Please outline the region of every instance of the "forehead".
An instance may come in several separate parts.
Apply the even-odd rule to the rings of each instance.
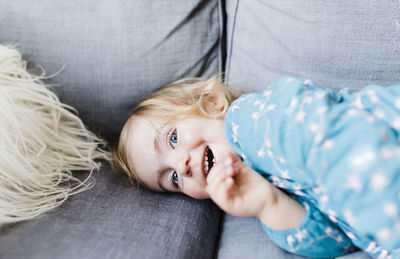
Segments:
[[[127,156],[129,165],[135,172],[141,182],[151,189],[158,190],[157,176],[157,172],[159,169],[160,156],[156,151],[154,147],[154,142],[157,138],[161,126],[162,126],[161,122],[140,117],[131,118],[129,122],[127,145]]]

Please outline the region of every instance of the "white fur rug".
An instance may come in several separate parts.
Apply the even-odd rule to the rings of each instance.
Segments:
[[[70,173],[75,170],[87,170],[92,171],[99,168],[98,159],[109,159],[109,153],[99,148],[106,143],[85,128],[81,120],[75,114],[74,110],[66,105],[61,103],[57,96],[47,88],[41,80],[44,75],[36,76],[27,72],[26,65],[18,51],[12,48],[0,45],[0,224],[20,221],[33,218],[61,204],[70,196],[90,188],[94,182],[90,175],[86,180],[80,181]]]

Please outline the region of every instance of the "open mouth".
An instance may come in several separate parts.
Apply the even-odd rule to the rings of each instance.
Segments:
[[[204,160],[204,167],[206,176],[211,169],[215,163],[215,159],[212,150],[207,146],[205,153]]]

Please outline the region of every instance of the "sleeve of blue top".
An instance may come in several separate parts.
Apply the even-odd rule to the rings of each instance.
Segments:
[[[266,136],[277,128],[274,133],[279,134],[283,132],[279,122],[282,119],[278,112],[278,117],[267,121],[263,119],[269,112],[280,108],[278,103],[274,104],[262,101],[270,97],[270,90],[275,91],[280,91],[279,87],[287,78],[281,80],[276,83],[269,89],[260,93],[245,95],[232,104],[225,118],[225,134],[235,152],[243,158],[247,165],[266,177],[270,175],[280,175],[275,166],[273,159],[260,158],[260,154],[271,152],[273,151],[277,153],[282,150],[275,150],[269,147],[270,143]],[[340,256],[355,250],[355,248],[349,238],[324,214],[314,206],[312,202],[305,197],[299,197],[294,195],[293,197],[303,204],[307,211],[306,217],[298,227],[283,231],[274,230],[262,224],[264,230],[273,241],[279,246],[286,250],[300,255],[319,258],[326,258]],[[298,153],[292,152],[286,153],[281,157],[286,157],[288,161],[298,161],[301,165],[307,152],[301,153],[308,149],[301,140],[303,135],[283,136],[300,141],[289,143],[281,142],[278,149],[288,149],[292,150],[297,149]],[[289,112],[291,105],[283,102],[279,99],[281,107],[285,107],[282,113]],[[312,175],[308,179],[305,176],[304,182],[313,182]],[[288,171],[294,171],[299,168],[292,168],[287,164]],[[272,136],[276,140],[282,139],[282,136]],[[267,147],[264,151],[258,147]],[[298,89],[292,88],[291,91],[298,91]],[[290,127],[291,126],[283,123],[282,125]],[[305,167],[300,169],[306,171]]]
[[[305,201],[301,201],[307,212],[304,220],[299,226],[285,231],[273,230],[261,222],[263,229],[271,239],[279,246],[285,250],[299,255],[317,258],[330,258],[344,255],[357,250],[350,241],[339,228],[322,213],[317,209],[311,206]]]

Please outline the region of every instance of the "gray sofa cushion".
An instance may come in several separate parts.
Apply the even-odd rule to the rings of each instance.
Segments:
[[[25,57],[43,66],[49,75],[56,73],[62,69],[61,73],[47,81],[60,86],[54,88],[62,100],[76,108],[86,124],[109,139],[115,139],[133,106],[140,97],[169,82],[189,76],[212,75],[220,70],[220,10],[219,1],[194,0],[188,1],[173,0],[169,1],[100,1],[96,0],[82,1],[43,0],[34,3],[21,0],[10,1],[0,0],[0,43],[14,45],[24,53]]]
[[[359,88],[371,83],[387,85],[400,83],[400,8],[398,2],[389,0],[347,1],[346,0],[330,2],[322,1],[305,1],[285,0],[281,1],[265,0],[256,0],[240,1],[227,1],[228,27],[228,54],[226,72],[227,80],[232,84],[242,89],[249,90],[263,89],[269,84],[284,75],[290,75],[311,78],[318,85],[335,89],[346,87]]]
[[[169,82],[189,76],[209,76],[221,70],[220,34],[221,8],[219,1],[193,0],[149,1],[145,0],[125,1],[121,0],[111,1],[98,0],[78,1],[45,0],[41,1],[0,0],[0,43],[15,46],[24,54],[24,58],[43,66],[47,74],[60,73],[45,82],[53,84],[62,101],[76,108],[84,122],[94,131],[111,141],[115,140],[135,103],[144,95]],[[198,201],[179,195],[158,194],[142,189],[138,190],[123,187],[108,167],[95,174],[98,184],[91,190],[73,197],[58,208],[36,220],[10,225],[0,229],[0,258],[212,258],[217,238],[221,212],[211,201]]]
[[[117,259],[134,258],[213,258],[218,236],[221,212],[214,204],[206,200],[194,200],[183,195],[154,193],[143,189],[137,190],[123,186],[120,178],[110,172],[110,168],[106,167],[99,172],[93,173],[97,184],[87,192],[72,197],[60,207],[48,213],[37,219],[0,228],[0,258],[14,259],[27,258],[33,259],[56,258],[64,259],[77,258],[113,258]]]
[[[285,75],[291,75],[311,78],[318,85],[335,89],[349,87],[357,89],[371,83],[386,85],[400,83],[400,8],[397,2],[388,0],[348,1],[306,1],[284,0],[280,1],[266,0],[243,0],[226,1],[227,23],[227,46],[226,81],[234,87],[247,91],[263,90],[272,82]],[[244,219],[227,216],[224,223],[218,258],[239,258],[244,255],[248,258],[258,258],[272,254],[274,258],[293,258],[272,248],[272,244],[253,219]],[[359,252],[342,258],[369,258],[365,253]],[[250,243],[244,240],[253,240]]]

